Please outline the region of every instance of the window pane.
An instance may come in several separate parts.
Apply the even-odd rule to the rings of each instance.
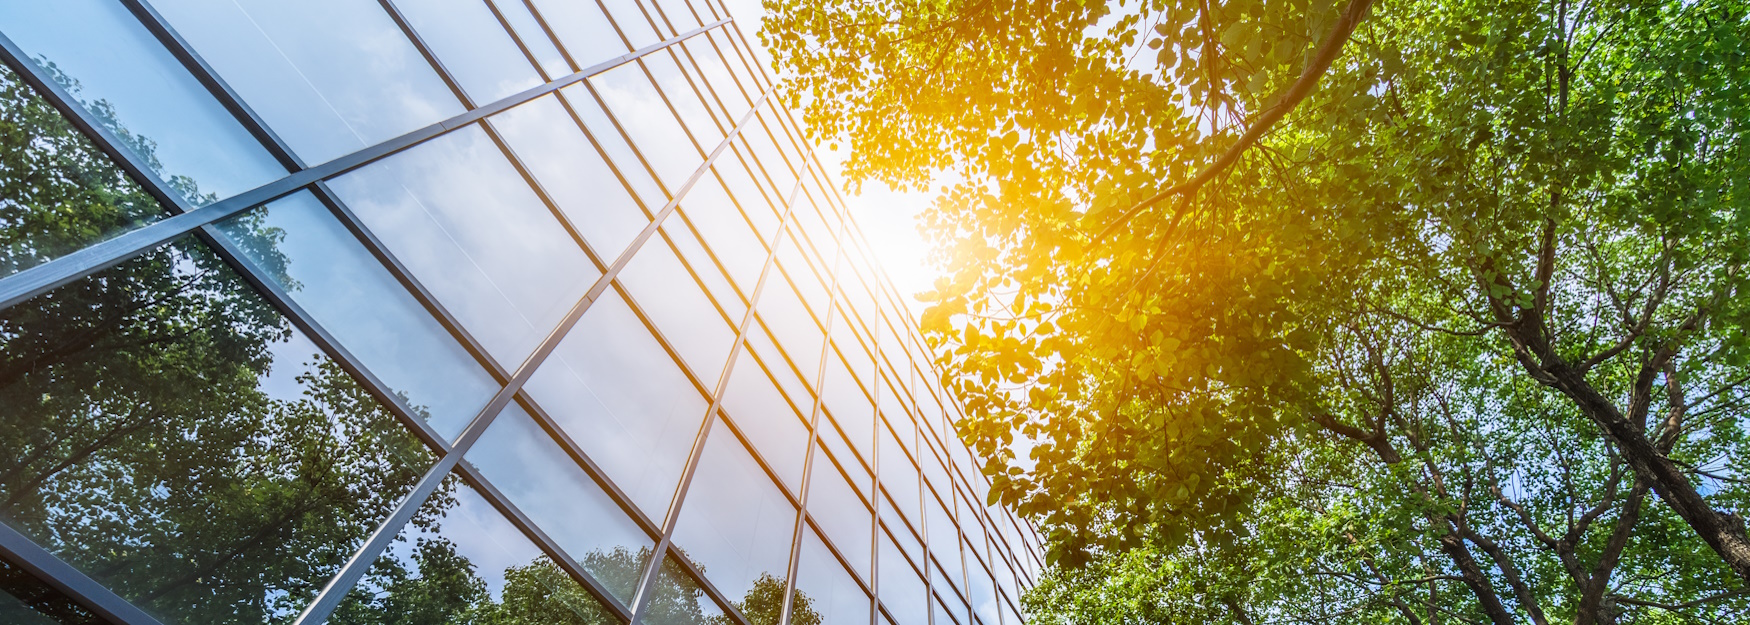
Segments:
[[[732,622],[672,556],[665,560],[651,591],[652,595],[641,621],[653,625],[696,625]],[[757,625],[776,625],[777,621],[775,617],[769,622],[753,621]],[[783,589],[781,581],[775,586],[780,602]],[[771,589],[772,583],[762,580],[765,584],[761,589]]]
[[[727,427],[716,422],[708,438],[674,532],[674,544],[705,571],[705,575],[726,597],[743,597],[762,584],[783,584],[797,512]]]
[[[425,418],[445,438],[452,441],[500,386],[480,365],[401,285],[326,208],[307,192],[300,192],[220,224],[218,229],[230,240],[352,354],[405,402],[410,411]]]
[[[0,621],[13,625],[103,625],[104,621],[77,602],[29,573],[0,558]]]
[[[650,220],[627,190],[608,163],[555,96],[547,96],[514,108],[490,119],[494,127],[552,200],[557,204],[604,262],[612,262]]]
[[[704,86],[698,83],[699,77],[692,71],[683,71],[673,47],[643,57],[645,66],[650,72],[655,83],[673,106],[693,140],[708,153],[722,140],[727,130],[733,126],[734,121],[726,121],[716,117],[701,98],[705,97]]]
[[[610,291],[596,301],[528,382],[527,391],[624,493],[651,518],[662,518],[666,512],[709,404],[618,294]]]
[[[460,104],[423,57],[376,2],[368,0],[308,0],[290,3],[273,0],[153,0],[153,4],[190,44],[306,162],[317,164],[463,112]]]
[[[758,309],[760,319],[773,334],[800,371],[804,380],[811,385],[816,384],[824,336],[816,322],[798,296],[781,274],[773,274],[768,277],[768,282],[760,297]]]
[[[866,460],[872,457],[874,435],[873,406],[845,365],[835,350],[827,356],[825,376],[822,382],[822,397],[828,411],[861,457]],[[836,329],[839,322],[835,321]]]
[[[755,326],[749,328],[747,338],[750,349],[765,367],[766,372],[776,380],[779,388],[807,422],[813,413],[814,394],[800,379],[795,365],[784,358],[783,354],[773,341],[770,334]],[[811,367],[810,376],[813,372],[816,367]]]
[[[631,43],[632,50],[656,43],[659,39],[649,20],[644,14],[637,0],[602,0],[602,4],[607,7],[613,22]]]
[[[716,146],[696,146],[643,71],[639,60],[591,77],[589,81],[632,142],[670,192],[676,191],[704,160],[704,153]]]
[[[719,261],[727,262],[734,260],[721,254],[714,256],[701,244],[701,235],[679,217],[672,217],[665,222],[662,229],[666,243],[674,249],[691,269],[713,300],[723,311],[723,315],[737,325],[746,315],[747,304],[743,292],[737,290],[721,267]],[[652,245],[664,245],[663,241],[657,240]]]
[[[596,2],[589,0],[534,0],[534,6],[539,15],[553,31],[573,60],[581,67],[587,67],[625,53],[629,50]]]
[[[870,617],[870,598],[827,548],[811,528],[805,528],[798,564],[796,595],[792,623],[812,622],[824,625],[868,625]]]
[[[816,455],[812,474],[808,506],[809,513],[851,568],[861,579],[868,579],[872,554],[871,544],[873,527],[872,513],[863,499],[852,489],[839,469],[827,455]]]
[[[0,124],[0,154],[6,155],[4,165],[0,167],[0,278],[65,255],[87,245],[162,219],[166,212],[83,135],[7,68],[0,64],[0,111],[6,111],[8,123]]]
[[[336,193],[409,269],[425,283],[446,307],[506,369],[514,369],[580,299],[600,273],[480,127],[471,125],[350,173],[331,182]]]
[[[923,580],[888,536],[883,532],[880,542],[879,592],[881,601],[898,625],[928,625],[927,590]]]
[[[639,307],[652,321],[698,379],[714,383],[720,378],[735,337],[731,323],[701,290],[693,277],[676,257],[672,249],[660,239],[651,239],[623,270],[619,279]]]
[[[906,521],[893,513],[893,507],[890,505],[882,507],[879,513],[880,521],[890,539],[896,543],[914,563],[920,563],[924,561],[924,549],[916,531],[922,528],[920,524],[914,523],[908,527]],[[886,500],[891,503],[890,497]]]
[[[751,296],[768,253],[766,243],[749,227],[748,222],[715,177],[705,177],[691,190],[682,203],[682,209],[695,230],[703,237],[717,260],[739,288],[741,294]]]
[[[968,559],[967,563],[968,585],[973,612],[977,615],[978,619],[987,625],[998,625],[997,599],[993,583],[989,573],[976,559]],[[968,544],[967,549],[977,551]]]
[[[321,353],[202,243],[187,238],[0,312],[0,370],[9,372],[0,387],[0,448],[9,449],[0,489],[0,520],[166,623],[275,623],[296,615],[419,479],[432,457],[370,394]]]
[[[848,472],[851,483],[857,488],[858,492],[867,497],[871,491],[872,479],[866,468],[852,451],[837,430],[828,426],[823,418],[820,422],[820,431],[825,448],[843,463],[843,468]]]
[[[510,25],[516,37],[534,58],[548,79],[555,79],[572,73],[573,69],[567,64],[552,40],[536,20],[522,0],[486,0]]]
[[[611,623],[618,619],[463,480],[453,473],[423,506],[338,607],[329,622],[346,623],[405,623],[410,617],[426,623],[499,622],[528,622],[532,619],[564,618],[558,622]]]
[[[537,85],[543,82],[483,0],[401,0],[396,6],[450,75],[477,107]]]
[[[598,144],[609,156],[610,163],[634,191],[648,213],[653,214],[666,205],[671,196],[656,182],[653,172],[646,167],[627,142],[626,137],[608,117],[597,98],[590,92],[586,84],[576,84],[560,90],[560,94],[584,122],[585,127]]]
[[[788,198],[768,195],[750,174],[747,167],[753,164],[747,154],[745,145],[739,137],[732,145],[734,149],[723,154],[715,164],[714,168],[719,178],[728,188],[732,197],[742,210],[745,217],[758,231],[758,238],[769,241],[774,229],[779,225],[780,214],[773,209],[774,202],[782,202]]]
[[[938,503],[936,499],[925,494],[925,506],[927,517],[926,531],[930,557],[941,565],[945,570],[953,572],[949,581],[958,589],[962,584],[960,573],[962,569],[959,533],[951,517]]]
[[[736,426],[750,441],[761,457],[779,478],[789,492],[798,493],[807,442],[806,422],[779,391],[760,363],[748,352],[738,356],[723,397],[723,407]]]
[[[880,467],[880,483],[884,490],[890,494],[898,511],[905,517],[916,523],[919,519],[920,493],[918,483],[919,476],[915,466],[905,454],[891,433],[884,428],[881,432]]]
[[[511,403],[468,452],[466,458],[515,506],[572,557],[589,570],[622,601],[631,601],[637,581],[637,573],[648,560],[653,541],[548,435],[519,405]]]
[[[702,87],[714,109],[722,113],[731,124],[738,122],[752,105],[746,94],[725,65],[707,37],[694,37],[680,44],[690,58],[698,73],[704,76]],[[681,27],[687,29],[694,28],[696,23]]]
[[[137,155],[193,205],[203,205],[251,189],[286,174],[266,151],[120,3],[107,0],[70,0],[63,2],[0,2],[0,20],[5,32],[29,57],[48,68],[49,73],[126,144]]]

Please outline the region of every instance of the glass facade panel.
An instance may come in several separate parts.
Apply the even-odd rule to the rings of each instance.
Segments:
[[[823,625],[867,625],[871,617],[869,596],[815,533],[812,528],[805,528],[800,549],[792,622],[814,622]]]
[[[476,361],[311,193],[300,192],[220,224],[221,233],[395,393],[413,413],[425,418],[442,437],[452,441],[500,386]]]
[[[724,392],[722,404],[730,419],[749,440],[760,456],[786,489],[793,494],[798,494],[808,438],[806,422],[780,391],[759,361],[745,352],[738,357]]]
[[[333,190],[433,292],[505,368],[514,370],[585,292],[600,273],[482,129],[472,125],[334,179]]]
[[[613,623],[612,614],[473,489],[453,473],[427,501],[328,621],[334,623],[403,623],[413,619],[428,623],[501,622],[549,622],[554,615],[565,619],[559,622]]]
[[[368,0],[310,0],[290,3],[271,0],[155,0],[151,3],[230,86],[308,163],[319,163],[463,112],[461,104],[379,4]]]
[[[699,286],[695,278],[660,238],[653,238],[622,271],[619,278],[631,298],[650,319],[698,379],[715,382],[722,372],[735,338],[731,323]]]
[[[547,96],[519,106],[491,119],[491,123],[547,195],[556,204],[604,262],[615,259],[648,223],[649,219],[592,141],[575,122],[557,96]]]
[[[596,302],[525,386],[528,393],[585,452],[649,517],[660,518],[667,510],[708,403],[617,292],[609,292]]]
[[[882,623],[931,625],[930,577],[947,605],[934,625],[999,614],[1040,567],[1032,527],[955,528],[982,519],[984,480],[952,431],[922,342],[790,114],[776,98],[737,127],[772,81],[749,55],[746,26],[715,27],[658,50],[650,44],[725,16],[720,4],[682,0],[74,0],[0,7],[0,31],[25,50],[0,71],[0,290],[0,436],[0,521],[46,552],[164,623],[479,622],[775,625],[787,607],[795,624],[870,623],[874,575],[886,586]],[[79,605],[93,586],[0,562],[0,622],[99,622]],[[240,192],[264,193],[254,206],[223,204]],[[181,205],[223,206],[165,221]],[[926,524],[939,551],[934,565],[920,537]],[[871,469],[879,455],[886,487],[877,491]],[[782,603],[794,569],[794,604]],[[141,227],[159,234],[116,238]]]
[[[193,206],[199,206],[239,193],[284,175],[285,170],[120,3],[109,0],[69,0],[65,2],[9,2],[0,4],[0,29],[123,143],[118,149],[130,150]]]
[[[475,105],[488,103],[544,82],[511,37],[501,26],[484,0],[402,0],[394,4],[445,70]]]
[[[872,555],[873,515],[865,500],[848,484],[844,475],[827,454],[816,455],[812,474],[808,506],[809,514],[837,549],[851,570],[864,580],[869,579]]]
[[[705,576],[727,597],[737,598],[749,595],[762,585],[784,584],[796,516],[795,506],[787,499],[726,426],[719,422],[713,426],[674,531],[673,543],[704,571]]]
[[[883,531],[879,544],[879,590],[880,600],[897,625],[928,625],[927,588],[914,566],[899,549],[887,534]]]
[[[5,166],[0,168],[0,266],[0,278],[61,257],[88,245],[159,220],[166,214],[158,202],[130,179],[47,102],[28,87],[9,69],[0,65],[0,110],[6,111],[10,123],[0,124],[0,153],[6,154]]]
[[[526,411],[514,403],[503,411],[465,457],[518,509],[545,532],[571,557],[593,573],[622,601],[630,601],[636,589],[638,571],[648,562],[654,541],[617,506],[613,499],[568,456]]]
[[[0,477],[0,520],[165,623],[269,623],[297,614],[417,481],[431,458],[423,446],[335,363],[324,356],[202,243],[187,238],[0,312],[0,401],[0,446],[9,450]]]

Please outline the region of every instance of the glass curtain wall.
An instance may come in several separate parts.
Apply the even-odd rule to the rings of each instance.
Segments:
[[[531,623],[1012,625],[1042,564],[1039,535],[1005,508],[983,506],[990,486],[952,429],[962,410],[943,389],[908,313],[764,68],[765,53],[717,0],[69,0],[0,5],[0,495],[0,622],[120,624]]]

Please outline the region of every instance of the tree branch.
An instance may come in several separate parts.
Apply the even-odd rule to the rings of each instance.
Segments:
[[[1339,17],[1338,22],[1320,45],[1315,54],[1301,74],[1277,99],[1276,103],[1263,110],[1243,135],[1211,164],[1191,179],[1163,190],[1128,209],[1092,239],[1088,245],[1096,245],[1145,209],[1169,197],[1193,192],[1236,162],[1242,154],[1259,141],[1273,126],[1290,112],[1315,89],[1319,81],[1336,59],[1372,4],[1374,0],[1352,0]]]

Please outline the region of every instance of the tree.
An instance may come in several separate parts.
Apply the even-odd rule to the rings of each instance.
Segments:
[[[1213,618],[1242,623],[1268,618],[1612,622],[1624,618],[1743,618],[1750,557],[1740,512],[1746,507],[1744,273],[1750,202],[1746,195],[1746,7],[1742,2],[1420,2],[1381,4],[1214,2],[1062,3],[777,1],[763,34],[813,129],[852,148],[847,174],[920,188],[945,171],[953,181],[927,216],[950,274],[936,284],[923,324],[969,414],[957,427],[986,460],[999,497],[1042,522],[1060,569],[1029,604],[1047,615],[1084,597],[1116,597],[1093,570],[1135,580],[1168,607],[1228,606]],[[1140,561],[1193,576],[1152,583]]]

